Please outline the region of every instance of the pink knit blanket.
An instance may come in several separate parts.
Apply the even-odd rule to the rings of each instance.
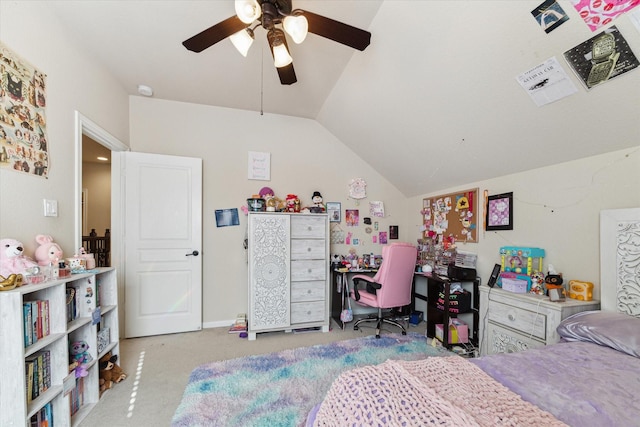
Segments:
[[[361,426],[381,425],[390,426],[423,426],[427,425],[450,426],[566,426],[552,415],[525,401],[485,373],[479,368],[462,357],[452,356],[448,357],[432,357],[418,361],[399,361],[389,360],[377,366],[367,366],[342,373],[333,383],[315,417],[313,426],[340,426],[344,425]]]

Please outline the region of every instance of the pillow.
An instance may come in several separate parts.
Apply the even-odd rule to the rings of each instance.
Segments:
[[[592,342],[600,345],[607,346],[635,357],[640,357],[640,319],[623,313],[596,311],[585,311],[573,315],[563,320],[557,328],[558,334],[567,341],[577,341]]]

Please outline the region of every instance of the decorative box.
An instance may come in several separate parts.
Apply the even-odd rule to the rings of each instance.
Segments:
[[[109,345],[110,341],[110,328],[106,327],[108,328],[104,328],[97,333],[97,352],[99,356],[106,348]]]
[[[449,329],[448,343],[452,344],[459,343],[468,343],[468,325],[459,319],[457,318],[450,318]],[[437,339],[443,342],[443,324],[436,324],[436,328],[435,333]]]
[[[504,277],[504,274],[502,274],[502,289],[512,292],[519,293],[526,293],[529,291],[530,287],[529,283],[525,280],[517,277]]]

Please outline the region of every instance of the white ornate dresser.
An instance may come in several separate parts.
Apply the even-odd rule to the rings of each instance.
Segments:
[[[596,310],[600,308],[600,302],[595,300],[589,301],[581,301],[568,298],[563,302],[551,302],[547,296],[509,292],[497,287],[480,286],[480,345],[481,355],[509,352],[515,352],[551,344],[558,342],[559,338],[556,329],[560,322],[567,317],[578,312],[589,310]]]
[[[324,333],[329,331],[329,242],[328,235],[329,227],[328,216],[324,214],[278,213],[250,212],[248,220],[248,295],[249,299],[248,322],[248,340],[256,340],[256,333],[282,330],[287,331],[300,328],[320,327]]]

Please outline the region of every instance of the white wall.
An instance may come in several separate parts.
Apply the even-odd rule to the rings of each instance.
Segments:
[[[144,98],[133,95],[130,99],[131,147],[133,151],[203,158],[203,246],[202,251],[204,270],[203,316],[205,325],[225,325],[240,312],[247,310],[247,277],[246,254],[242,244],[246,234],[246,217],[241,213],[240,227],[216,228],[214,213],[216,209],[239,208],[264,186],[272,187],[277,197],[284,199],[288,193],[298,194],[304,207],[310,205],[313,191],[320,191],[325,201],[342,202],[342,208],[359,209],[368,211],[368,200],[384,201],[388,216],[380,220],[379,229],[388,229],[389,225],[400,225],[400,239],[413,239],[404,223],[404,196],[368,165],[316,122],[312,120],[283,116]],[[248,180],[247,175],[248,151],[271,152],[271,181]],[[362,225],[355,230],[346,227],[344,220],[339,226],[346,232],[352,231],[365,244],[356,248],[359,253],[381,253],[380,245],[371,243],[371,236],[366,234]],[[361,177],[367,181],[368,198],[356,205],[356,201],[348,199],[348,184],[354,177]],[[346,254],[348,247],[341,245],[331,250]]]
[[[485,283],[495,263],[500,263],[499,248],[503,246],[539,247],[545,249],[544,270],[550,262],[566,280],[577,279],[593,282],[596,289],[594,293],[596,298],[600,296],[599,223],[599,212],[604,209],[640,207],[640,146],[633,149],[619,151],[525,172],[474,183],[412,198],[407,200],[407,216],[416,236],[420,235],[422,199],[426,197],[479,187],[480,207],[484,205],[483,191],[487,189],[489,195],[514,192],[514,230],[502,231],[480,232],[478,243],[459,244],[459,249],[478,253],[478,272]]]
[[[97,62],[79,53],[74,44],[78,42],[67,35],[55,16],[51,14],[46,1],[1,1],[0,6],[0,39],[17,54],[47,75],[47,105],[46,112],[48,144],[50,157],[49,178],[45,179],[4,169],[0,171],[0,236],[18,239],[25,244],[28,254],[32,255],[36,245],[35,234],[51,234],[66,254],[71,254],[77,249],[74,241],[75,227],[74,199],[75,195],[74,156],[75,133],[74,114],[75,109],[100,125],[124,143],[128,142],[128,99],[124,90]],[[43,217],[43,202],[44,198],[58,200],[59,217]]]

